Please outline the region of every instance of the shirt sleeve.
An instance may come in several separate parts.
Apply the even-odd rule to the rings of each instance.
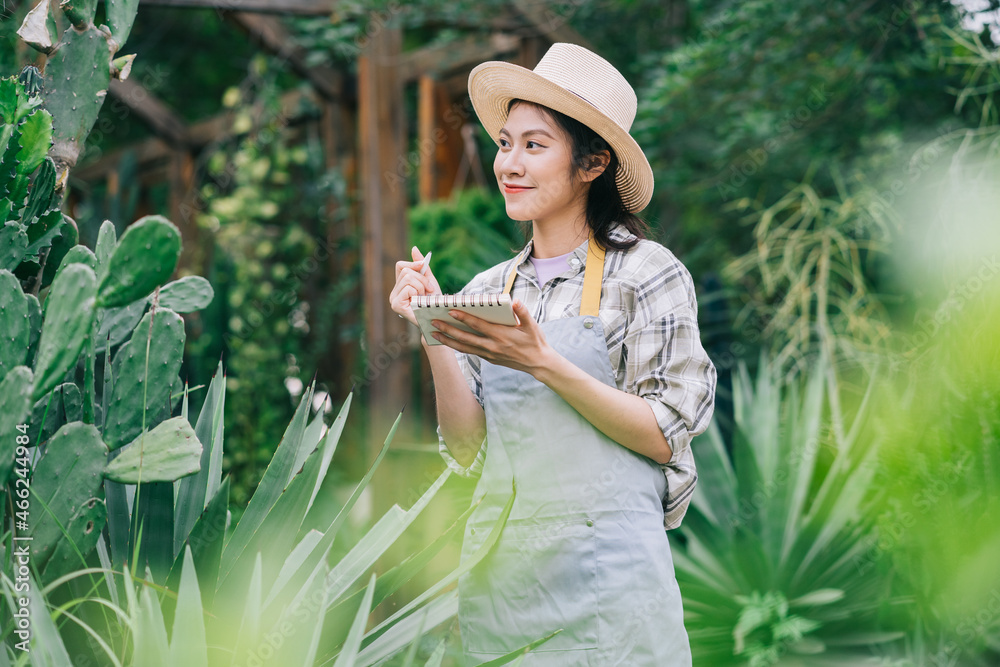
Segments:
[[[690,440],[708,428],[713,413],[717,376],[716,369],[702,345],[697,320],[697,304],[693,281],[689,272],[680,261],[664,248],[649,264],[659,268],[653,275],[643,277],[635,291],[635,316],[627,329],[623,343],[627,353],[625,391],[641,396],[650,405],[659,426],[672,450],[672,459],[664,467],[690,462]]]

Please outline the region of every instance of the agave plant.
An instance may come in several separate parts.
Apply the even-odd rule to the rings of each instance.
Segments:
[[[801,394],[797,383],[785,386],[775,378],[777,371],[762,357],[756,382],[752,382],[742,362],[733,383],[735,432],[731,459],[715,424],[698,440],[700,483],[681,531],[687,543],[674,551],[676,574],[685,603],[685,617],[696,665],[791,665],[854,664],[867,646],[900,638],[900,632],[872,632],[884,588],[874,569],[864,565],[874,520],[865,510],[871,498],[877,443],[858,438],[867,411],[867,394],[846,433],[839,426],[845,422],[836,401],[826,401],[826,386],[837,386],[828,359],[822,355],[811,369]]]

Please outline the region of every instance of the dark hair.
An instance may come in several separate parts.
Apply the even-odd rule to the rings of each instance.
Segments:
[[[515,104],[523,103],[534,106],[553,119],[558,126],[570,137],[572,149],[572,165],[575,170],[585,171],[590,168],[592,156],[608,150],[610,161],[602,174],[591,182],[586,204],[586,221],[599,245],[604,248],[629,249],[640,239],[647,238],[649,230],[645,221],[625,208],[616,181],[619,163],[613,148],[593,130],[579,121],[551,108],[532,102],[515,98],[509,102],[507,110],[508,114]],[[609,238],[609,231],[619,222],[637,238],[626,241],[616,241]]]

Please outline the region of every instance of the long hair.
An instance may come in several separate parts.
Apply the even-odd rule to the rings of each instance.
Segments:
[[[625,208],[616,181],[619,162],[614,150],[604,139],[593,130],[579,121],[551,108],[521,99],[512,99],[508,105],[508,114],[515,104],[519,103],[532,105],[546,114],[570,137],[572,149],[572,166],[575,173],[589,169],[593,156],[607,150],[610,155],[610,160],[603,173],[591,182],[586,203],[586,221],[600,247],[624,250],[630,248],[640,239],[647,239],[649,230],[645,221]],[[616,241],[609,238],[609,232],[618,222],[637,238],[626,241]]]

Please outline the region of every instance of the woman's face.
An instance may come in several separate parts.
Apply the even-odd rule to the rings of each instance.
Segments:
[[[587,184],[573,174],[577,171],[572,168],[572,149],[570,136],[534,105],[517,103],[511,110],[504,127],[499,132],[500,145],[494,163],[494,169],[499,187],[505,198],[507,215],[515,221],[542,221],[572,212],[577,201],[584,206]]]

